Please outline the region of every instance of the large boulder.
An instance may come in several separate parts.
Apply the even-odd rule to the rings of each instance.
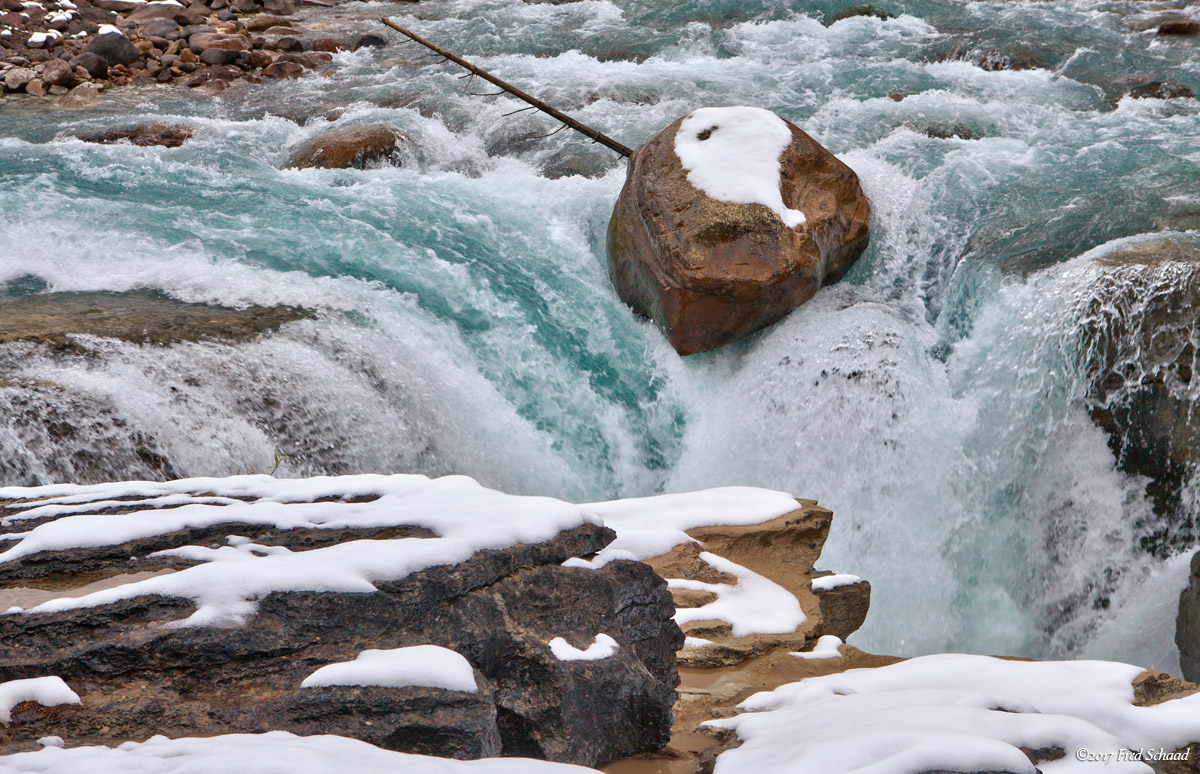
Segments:
[[[139,57],[139,53],[130,40],[124,34],[114,27],[106,26],[86,44],[82,50],[82,54],[94,54],[103,59],[108,66],[129,65],[137,61]],[[90,73],[92,68],[88,67]]]
[[[363,169],[370,165],[395,159],[401,143],[408,140],[403,134],[390,127],[382,125],[367,125],[336,128],[322,133],[305,142],[295,150],[286,167],[296,169],[319,168],[352,168]]]
[[[841,278],[868,244],[871,208],[854,172],[794,125],[765,110],[741,107],[700,110],[676,121],[641,146],[630,158],[626,182],[614,210],[608,233],[609,273],[620,297],[637,312],[658,322],[679,354],[689,354],[713,349],[769,326],[812,297],[821,286]]]
[[[398,751],[466,758],[512,754],[592,766],[661,747],[668,739],[677,680],[675,652],[683,642],[666,585],[646,564],[618,560],[598,569],[563,567],[564,560],[596,553],[615,537],[577,506],[537,498],[509,498],[458,477],[369,476],[289,482],[261,476],[74,488],[76,504],[62,514],[53,504],[57,489],[0,489],[0,530],[15,548],[0,561],[0,630],[0,682],[44,675],[60,676],[81,698],[81,704],[51,708],[18,707],[8,728],[14,752],[47,735],[111,744],[161,734],[176,737],[271,731],[348,736]],[[456,652],[474,674],[474,693],[455,685],[387,681],[312,683],[316,670],[357,660],[366,651],[431,646]],[[87,593],[111,585],[82,606],[46,588],[76,588],[68,594]],[[75,542],[74,527],[97,519],[103,532]],[[157,495],[171,490],[176,511]],[[588,646],[613,644],[601,654]]]
[[[1189,681],[1200,682],[1200,551],[1192,556],[1189,584],[1180,594],[1175,641],[1180,653],[1180,663],[1183,676]]]
[[[1198,365],[1196,343],[1200,338],[1197,311],[1200,306],[1200,240],[1183,235],[1166,235],[1120,243],[1096,257],[1092,265],[1092,281],[1081,294],[1084,368],[1090,378],[1089,409],[1093,420],[1108,432],[1110,446],[1124,471],[1149,478],[1148,490],[1161,522],[1148,528],[1143,547],[1164,556],[1194,543],[1200,532],[1188,507],[1181,507],[1181,494],[1200,462],[1200,414],[1192,379]]]

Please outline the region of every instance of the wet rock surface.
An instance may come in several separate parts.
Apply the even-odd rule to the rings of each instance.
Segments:
[[[1093,381],[1088,399],[1091,417],[1109,434],[1109,444],[1123,470],[1150,478],[1147,490],[1163,523],[1149,526],[1142,547],[1163,555],[1195,543],[1198,532],[1194,517],[1180,502],[1183,487],[1200,461],[1200,425],[1194,419],[1197,406],[1192,381],[1198,365],[1196,309],[1200,299],[1200,243],[1184,235],[1167,235],[1135,242],[1106,252],[1096,259],[1097,279],[1087,292],[1087,332],[1083,356]]]
[[[1188,680],[1200,683],[1200,551],[1192,556],[1189,584],[1180,592],[1175,641],[1180,653],[1180,663],[1183,676]]]
[[[172,148],[182,146],[193,134],[190,126],[179,124],[149,124],[99,132],[78,134],[78,138],[85,142],[103,144],[126,143],[143,147],[158,146]]]
[[[148,595],[81,610],[0,616],[0,682],[43,674],[58,674],[82,697],[82,704],[47,708],[28,703],[15,709],[5,751],[32,749],[40,736],[61,735],[68,743],[114,743],[161,734],[174,737],[274,730],[340,734],[394,750],[467,758],[504,754],[596,765],[666,744],[677,680],[675,653],[682,640],[664,582],[645,564],[618,560],[597,571],[560,566],[569,557],[593,554],[613,539],[613,532],[598,525],[585,525],[562,532],[551,540],[479,552],[457,565],[432,567],[395,581],[378,581],[375,593],[275,592],[259,600],[257,611],[243,626],[171,628],[195,609],[189,600]],[[295,530],[231,523],[209,529],[171,533],[100,556],[86,550],[52,552],[0,581],[0,600],[14,585],[65,587],[94,580],[99,575],[149,569],[145,554],[173,545],[206,545],[220,533],[252,536],[257,544],[299,551],[332,541],[422,539],[422,531],[394,527],[353,531]],[[473,666],[479,691],[474,694],[430,688],[346,687],[300,688],[303,679],[325,664],[354,660],[362,650],[434,644],[461,653]],[[621,646],[615,655],[600,660],[560,661],[546,643],[558,636],[583,649],[600,631],[610,634]],[[137,504],[100,503],[99,514],[137,509]],[[0,506],[0,519],[23,512],[12,501]],[[8,532],[29,529],[30,523],[17,519],[0,528]]]
[[[344,168],[364,169],[369,166],[390,162],[398,162],[398,150],[408,140],[402,133],[390,127],[382,125],[344,127],[326,131],[303,143],[297,148],[286,166],[296,169],[321,168],[325,169]]]
[[[218,340],[242,341],[279,328],[283,324],[313,317],[315,313],[304,309],[286,306],[233,308],[182,302],[151,290],[125,292],[76,292],[38,293],[13,297],[0,296],[0,346],[21,342],[43,345],[57,351],[79,351],[84,347],[74,336],[93,336],[161,346],[187,341]]]
[[[770,325],[813,296],[822,285],[840,279],[867,245],[871,208],[854,172],[794,125],[786,124],[793,138],[780,157],[780,190],[785,207],[804,212],[807,222],[791,229],[768,206],[717,201],[693,185],[676,152],[674,141],[684,119],[679,119],[643,144],[630,158],[626,181],[612,215],[608,233],[609,272],[619,297],[638,313],[657,322],[680,355],[712,350]]]

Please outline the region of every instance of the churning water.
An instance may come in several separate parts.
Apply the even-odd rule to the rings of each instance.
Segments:
[[[619,303],[606,277],[604,231],[625,171],[617,155],[568,132],[537,140],[555,125],[508,99],[465,96],[459,70],[401,45],[337,55],[333,75],[229,91],[217,99],[165,89],[125,90],[91,111],[52,112],[20,99],[0,104],[0,281],[8,291],[154,288],[186,301],[308,305],[323,314],[253,344],[192,343],[165,350],[102,342],[99,355],[49,356],[16,346],[0,354],[0,482],[231,474],[287,455],[280,475],[381,471],[468,474],[502,489],[586,500],[732,484],[761,485],[820,500],[838,515],[823,563],[873,581],[873,611],[857,645],[903,655],[950,649],[1047,657],[1096,655],[1176,670],[1172,639],[1175,598],[1186,574],[1181,558],[1154,558],[1137,547],[1153,516],[1143,480],[1123,473],[1084,404],[1088,377],[1077,365],[1081,288],[1089,282],[1089,250],[1114,240],[1192,223],[1200,209],[1200,102],[1120,97],[1145,79],[1200,86],[1195,40],[1154,37],[1152,15],[1141,2],[876,2],[891,18],[856,16],[825,26],[845,4],[778,0],[587,0],[557,4],[488,0],[429,0],[418,5],[355,4],[330,12],[330,26],[376,32],[385,13],[632,146],[695,107],[746,104],[768,108],[796,122],[857,171],[875,207],[871,246],[848,278],[755,339],[685,360]],[[280,171],[294,145],[333,124],[392,123],[415,141],[401,169]],[[77,131],[166,116],[193,124],[195,137],[179,149],[89,145],[69,138]]]

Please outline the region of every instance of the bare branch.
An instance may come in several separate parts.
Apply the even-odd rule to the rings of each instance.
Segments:
[[[506,92],[560,121],[565,125],[626,157],[632,156],[633,150],[598,131],[574,119],[540,100],[496,77],[456,55],[419,36],[385,17],[381,22],[429,49],[495,85],[502,89],[502,93]],[[485,93],[476,96],[493,96]]]

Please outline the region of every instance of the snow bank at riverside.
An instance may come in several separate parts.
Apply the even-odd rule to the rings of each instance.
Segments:
[[[1135,706],[1132,682],[1143,669],[1109,661],[1021,662],[981,656],[949,654],[923,657],[876,669],[861,669],[808,679],[749,697],[739,708],[752,712],[710,724],[736,731],[744,744],[719,756],[714,774],[781,771],[780,761],[787,761],[786,772],[910,774],[933,770],[978,770],[1054,774],[1101,772],[1108,774],[1149,774],[1151,768],[1139,758],[1174,751],[1200,739],[1200,694],[1145,707]],[[1065,756],[1035,764],[1021,750],[1062,749]]]
[[[0,723],[7,725],[11,721],[11,710],[19,704],[32,701],[46,707],[67,704],[78,704],[81,698],[58,676],[46,676],[37,678],[21,679],[0,683]]]
[[[205,738],[168,739],[158,735],[143,743],[126,743],[115,749],[104,747],[47,748],[36,752],[20,753],[0,758],[0,774],[196,774],[212,772],[244,772],[248,774],[339,774],[350,770],[358,774],[519,774],[585,774],[594,770],[572,765],[519,758],[498,758],[464,761],[392,752],[360,741],[334,736],[299,736],[279,731],[262,734],[228,735]]]
[[[463,656],[453,650],[431,645],[422,645],[386,650],[364,650],[354,661],[329,664],[317,670],[301,683],[304,688],[340,686],[428,687],[476,694],[478,688],[472,666]]]
[[[785,207],[781,191],[781,156],[792,141],[792,135],[786,123],[774,113],[761,108],[737,106],[718,108],[704,108],[697,110],[684,119],[676,135],[674,147],[690,183],[713,199],[729,203],[760,204],[774,211],[790,229],[806,223],[805,213]]]
[[[468,477],[452,476],[435,479],[414,475],[360,475],[291,480],[260,476],[191,479],[162,483],[145,482],[0,488],[0,500],[8,500],[0,526],[18,528],[22,519],[36,523],[29,531],[7,536],[15,542],[0,555],[0,567],[40,552],[120,545],[136,539],[222,524],[271,526],[277,529],[333,529],[402,526],[428,529],[434,537],[352,541],[296,553],[280,547],[259,550],[251,543],[213,549],[195,546],[170,552],[203,564],[75,598],[55,599],[25,612],[42,613],[107,604],[147,594],[192,599],[198,610],[183,625],[243,623],[254,612],[256,600],[276,591],[372,592],[376,581],[398,579],[428,567],[460,563],[478,551],[546,540],[564,530],[586,524],[607,524],[619,534],[613,545],[629,556],[652,556],[690,539],[682,530],[699,526],[762,523],[797,508],[797,502],[783,492],[737,487],[580,506],[549,498],[513,496],[484,488]],[[132,512],[97,513],[115,506]]]

